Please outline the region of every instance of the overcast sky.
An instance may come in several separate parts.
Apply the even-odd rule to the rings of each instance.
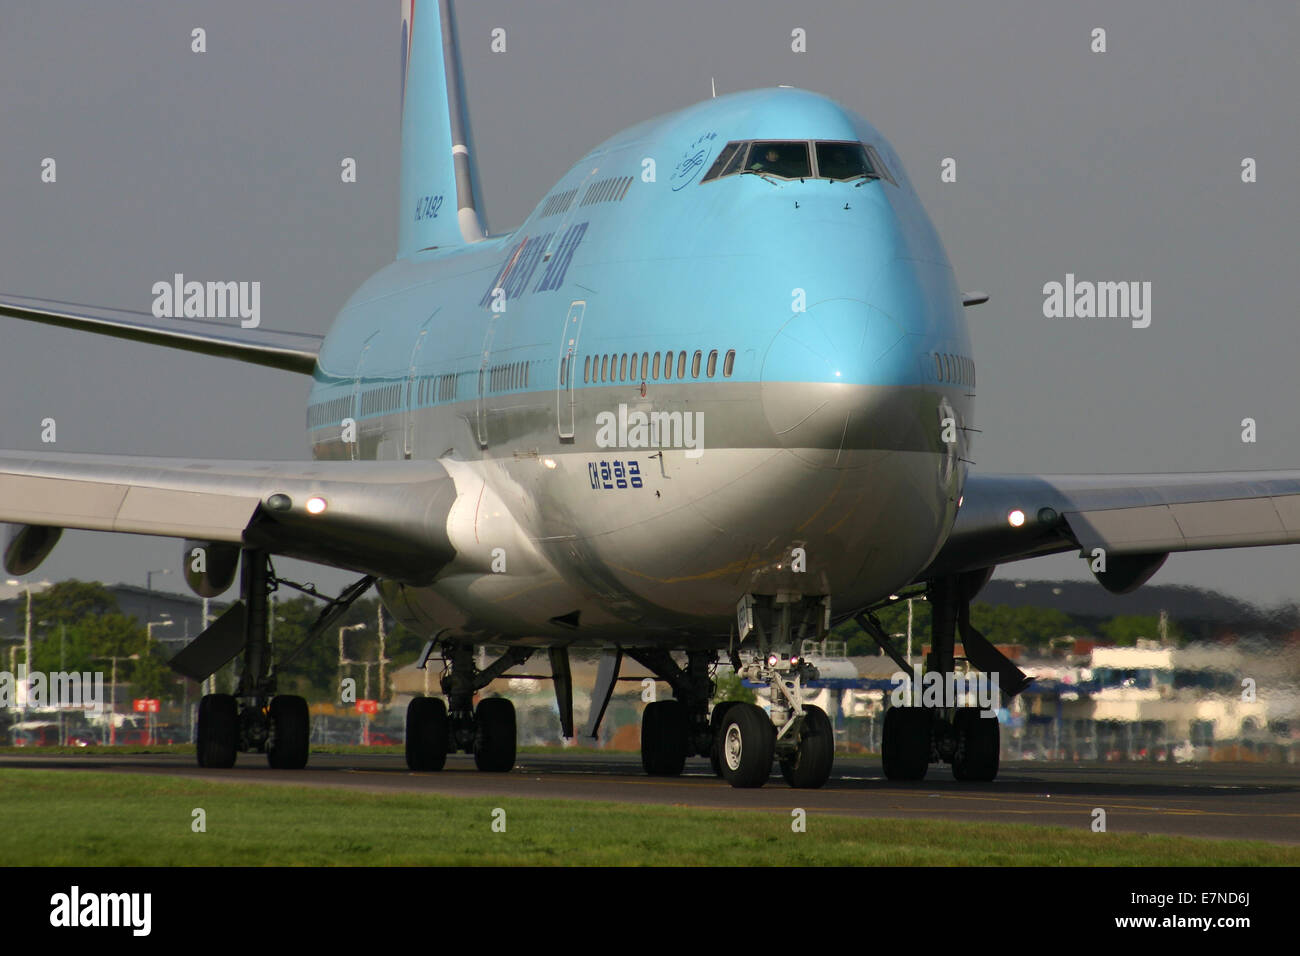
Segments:
[[[969,314],[979,378],[977,468],[1013,472],[1139,472],[1300,468],[1300,389],[1297,308],[1300,13],[1296,3],[1108,2],[1045,5],[1040,2],[859,4],[836,2],[474,2],[458,9],[470,108],[490,229],[512,229],[581,153],[625,126],[708,97],[712,77],[720,93],[785,83],[829,94],[870,120],[898,149],[945,243],[962,288],[989,291],[993,300]],[[6,0],[0,6],[0,291],[149,310],[151,284],[180,272],[197,279],[260,280],[263,327],[324,333],[350,292],[396,253],[399,0],[73,2]],[[57,451],[285,459],[305,456],[306,377],[0,318],[0,448],[41,449],[40,420],[57,419]],[[1194,584],[1265,603],[1300,598],[1300,548],[1174,555],[1155,581]],[[143,583],[146,569],[172,568],[155,586],[180,589],[180,544],[171,540],[69,532],[39,575]],[[1069,272],[1084,280],[1152,282],[1151,327],[1135,330],[1125,320],[1044,318],[1042,287]],[[1084,577],[1078,558],[1062,556],[1004,567],[1002,577]],[[340,184],[339,161],[357,158],[359,182]],[[57,183],[40,182],[42,158],[57,160]],[[190,52],[192,28],[206,29],[207,53]],[[1258,442],[1240,441],[1244,417],[1258,420]],[[944,157],[957,159],[957,182],[939,181]],[[1258,182],[1241,182],[1242,158],[1257,160]],[[791,52],[792,29],[807,30],[807,53]],[[488,49],[494,27],[506,30],[506,53]],[[1090,51],[1095,27],[1106,29],[1106,53]],[[344,575],[311,571],[315,580],[337,584]]]

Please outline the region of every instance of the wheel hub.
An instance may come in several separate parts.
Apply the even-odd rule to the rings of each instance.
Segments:
[[[725,762],[730,770],[734,772],[740,770],[743,747],[743,741],[739,726],[733,723],[726,730],[723,749]]]

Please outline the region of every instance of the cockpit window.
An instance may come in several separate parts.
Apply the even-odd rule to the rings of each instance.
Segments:
[[[755,172],[782,178],[808,178],[812,175],[807,142],[765,141],[756,141],[751,146],[745,168],[746,172]]]
[[[708,181],[728,174],[728,166],[736,168],[729,170],[734,172],[739,168],[739,161],[743,161],[744,148],[747,144],[736,142],[732,142],[723,147],[716,159],[704,176],[701,181]]]
[[[875,149],[869,145],[850,141],[733,141],[726,144],[701,180],[707,182],[739,173],[753,173],[772,180],[817,178],[839,182],[858,180],[862,182],[881,179],[897,185]]]
[[[815,146],[819,179],[846,180],[864,176],[873,177],[877,175],[864,145],[860,143],[842,142],[817,142]]]

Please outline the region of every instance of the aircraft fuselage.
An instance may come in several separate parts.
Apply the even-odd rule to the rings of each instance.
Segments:
[[[516,231],[457,249],[427,251],[381,270],[353,294],[325,340],[309,402],[309,431],[315,458],[442,460],[455,477],[462,499],[451,519],[474,545],[426,589],[386,584],[380,590],[391,611],[410,626],[515,642],[725,645],[739,596],[767,586],[832,595],[837,617],[906,585],[939,549],[955,518],[968,456],[975,375],[960,296],[944,250],[894,151],[870,125],[822,96],[785,88],[722,96],[622,132],[573,165]],[[843,181],[736,175],[700,182],[726,143],[757,140],[864,143],[874,148],[890,178]],[[441,214],[426,201],[403,215]],[[344,435],[344,418],[355,419],[355,436]]]

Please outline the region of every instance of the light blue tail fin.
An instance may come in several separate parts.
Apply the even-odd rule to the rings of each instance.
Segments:
[[[429,249],[453,247],[481,240],[484,235],[468,125],[451,0],[402,0],[402,133],[399,240],[398,259]]]

